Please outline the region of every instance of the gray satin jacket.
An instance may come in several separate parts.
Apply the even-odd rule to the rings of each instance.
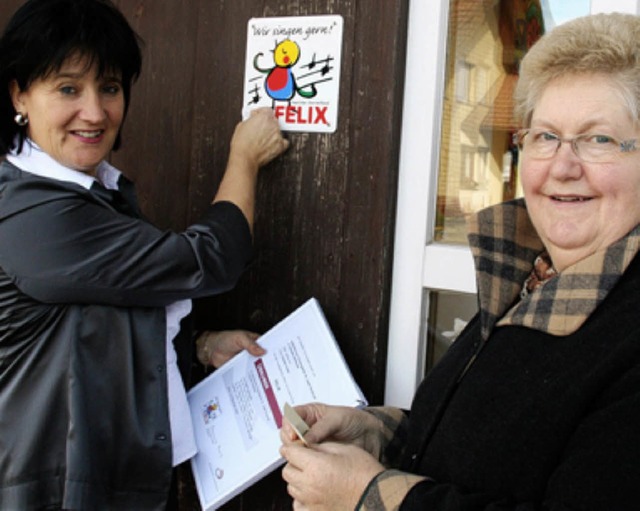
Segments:
[[[245,218],[235,205],[223,202],[211,206],[200,221],[181,233],[162,231],[140,218],[131,183],[121,177],[119,194],[96,185],[89,191],[75,184],[33,176],[4,161],[0,166],[0,509],[123,509],[147,510],[164,509],[171,476],[171,441],[168,415],[165,340],[165,306],[177,300],[211,295],[233,287],[251,256],[251,234]]]

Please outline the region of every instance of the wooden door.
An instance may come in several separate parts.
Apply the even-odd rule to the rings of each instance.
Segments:
[[[243,105],[243,82],[247,21],[253,17],[341,14],[344,20],[338,125],[335,134],[290,133],[291,150],[260,174],[255,227],[255,258],[234,291],[196,303],[196,315],[203,328],[243,328],[263,332],[311,296],[319,299],[354,375],[371,403],[381,404],[384,390],[392,247],[395,210],[408,0],[115,0],[145,43],[143,72],[132,93],[132,101],[124,129],[122,149],[113,155],[113,162],[136,182],[143,210],[150,219],[163,228],[179,230],[198,218],[213,196],[224,169],[229,141]],[[278,470],[226,505],[224,509],[249,511],[291,509],[291,504]],[[199,509],[188,469],[181,474],[181,510]],[[4,25],[21,0],[2,0],[0,25]]]

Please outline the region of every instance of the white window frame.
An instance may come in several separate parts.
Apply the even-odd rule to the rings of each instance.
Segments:
[[[435,290],[475,293],[475,278],[470,250],[463,246],[452,246],[433,243],[433,231],[437,190],[436,186],[439,156],[439,144],[448,22],[449,0],[410,0],[409,9],[407,54],[400,156],[393,271],[390,307],[390,319],[385,391],[385,404],[409,408],[416,386],[423,379],[426,353],[426,318],[422,315],[428,308],[428,291]],[[640,14],[640,0],[591,0],[591,13],[617,11]]]

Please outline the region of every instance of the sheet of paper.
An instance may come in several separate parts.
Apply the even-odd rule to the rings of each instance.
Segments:
[[[268,351],[263,357],[254,357],[245,352],[239,354],[192,389],[188,396],[199,452],[192,460],[192,468],[202,506],[207,511],[217,508],[281,464],[279,431],[283,418],[282,412],[285,402],[295,405],[316,401],[349,406],[365,406],[367,401],[353,379],[317,301],[312,298],[260,338],[259,342]]]

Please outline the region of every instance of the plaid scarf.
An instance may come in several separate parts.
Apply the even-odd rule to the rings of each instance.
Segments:
[[[534,261],[545,250],[529,218],[524,200],[517,199],[481,211],[469,220],[469,239],[476,266],[482,337],[486,340],[495,326],[518,325],[561,336],[575,332],[609,293],[638,251],[640,240],[640,226],[636,226],[629,234],[615,243],[574,264],[552,278],[532,283],[530,278]],[[527,279],[531,285],[529,291],[519,296]]]
[[[482,339],[487,340],[495,326],[518,325],[547,332],[554,335],[567,335],[577,330],[608,294],[637,253],[640,242],[640,226],[636,227],[625,237],[601,251],[597,252],[559,273],[555,271],[529,218],[524,201],[519,199],[482,210],[469,220],[469,239],[476,265]],[[385,470],[376,476],[369,484],[356,507],[358,511],[398,509],[412,487],[427,478],[395,470]],[[401,456],[403,440],[407,434],[408,418],[397,409],[388,407],[366,408],[381,420],[384,430],[383,461],[393,467]]]

